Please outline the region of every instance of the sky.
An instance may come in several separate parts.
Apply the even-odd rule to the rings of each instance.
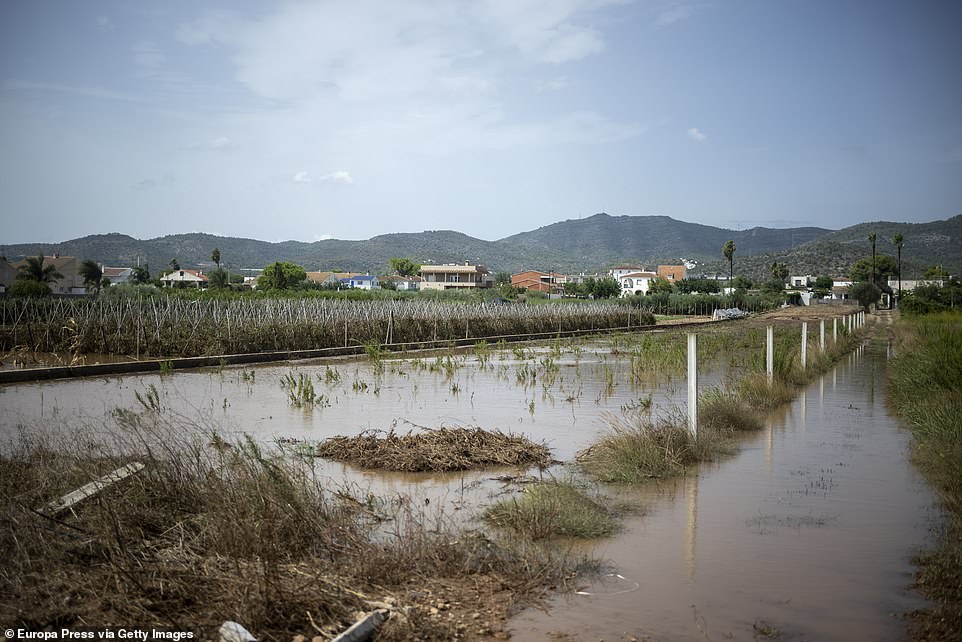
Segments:
[[[0,243],[53,242],[113,231],[144,239],[193,231],[266,240],[365,239],[383,233],[452,229],[489,240],[592,214],[659,215],[732,229],[813,225],[835,229],[866,221],[930,222],[962,212],[962,1],[862,0],[353,0],[290,2],[183,0],[5,0],[0,3]]]

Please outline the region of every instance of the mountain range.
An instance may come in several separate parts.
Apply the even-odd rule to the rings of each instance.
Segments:
[[[222,264],[233,270],[261,268],[274,261],[291,261],[311,270],[336,270],[385,274],[391,257],[408,257],[421,264],[480,262],[493,271],[516,272],[529,269],[574,273],[603,271],[619,262],[651,266],[688,260],[699,263],[692,273],[727,273],[728,266],[720,251],[727,240],[735,241],[735,272],[754,279],[767,278],[772,261],[787,264],[792,274],[845,276],[854,260],[872,255],[867,235],[877,233],[877,253],[896,256],[892,236],[903,234],[903,271],[905,278],[917,277],[930,265],[942,265],[954,275],[962,271],[962,216],[921,224],[886,222],[863,223],[837,231],[817,227],[729,229],[680,221],[664,216],[614,216],[602,213],[585,218],[563,221],[494,241],[482,240],[451,230],[387,234],[360,241],[330,239],[313,242],[286,241],[278,243],[197,233],[179,234],[143,240],[117,233],[92,235],[58,243],[31,243],[0,246],[0,253],[13,262],[25,256],[61,254],[93,259],[108,266],[149,265],[153,274],[166,267],[174,257],[182,267],[210,267],[212,249],[219,248]]]

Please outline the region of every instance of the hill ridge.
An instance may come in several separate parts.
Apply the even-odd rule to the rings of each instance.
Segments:
[[[928,223],[864,222],[837,231],[818,227],[771,228],[759,225],[742,231],[677,220],[665,215],[632,216],[603,213],[560,221],[491,241],[478,239],[456,230],[429,230],[421,232],[388,232],[364,240],[270,241],[197,232],[172,234],[143,240],[119,232],[101,233],[57,243],[0,244],[0,252],[11,260],[40,253],[72,255],[114,266],[149,264],[153,273],[166,267],[174,257],[184,267],[212,266],[211,251],[218,246],[224,264],[233,269],[258,269],[275,260],[294,261],[309,270],[331,269],[383,273],[391,256],[409,257],[421,263],[479,262],[496,271],[516,272],[526,269],[595,273],[617,263],[632,262],[651,266],[685,259],[698,261],[705,271],[727,272],[727,264],[721,256],[721,247],[729,238],[736,243],[735,271],[757,279],[765,277],[772,261],[788,264],[793,274],[828,274],[845,272],[854,260],[868,254],[868,233],[878,233],[877,251],[895,255],[891,239],[896,233],[904,234],[903,262],[907,276],[939,262],[956,274],[962,267],[962,215]]]

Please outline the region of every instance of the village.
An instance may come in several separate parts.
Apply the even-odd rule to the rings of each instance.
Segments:
[[[741,275],[733,279],[717,273],[693,273],[698,263],[693,261],[648,268],[640,264],[618,264],[604,272],[568,274],[553,271],[527,270],[516,273],[490,271],[484,264],[418,265],[407,259],[395,259],[391,264],[402,269],[379,275],[344,271],[309,271],[289,263],[272,264],[293,268],[296,275],[287,288],[372,291],[383,290],[411,293],[423,291],[473,291],[499,289],[500,293],[516,294],[523,293],[534,298],[554,299],[575,298],[584,299],[644,296],[651,294],[707,294],[730,295],[737,291],[763,290],[784,295],[786,304],[810,305],[847,301],[855,279],[848,275],[822,276],[789,274],[786,267],[775,263],[771,281],[756,285]],[[207,290],[225,286],[238,291],[273,288],[262,280],[265,269],[249,268],[232,272],[212,263],[192,269],[182,268],[175,261],[152,280],[144,267],[117,267],[69,256],[54,255],[26,258],[13,262],[0,257],[0,296],[6,294],[18,279],[42,280],[53,296],[86,297],[112,286],[127,284],[152,284],[164,288]],[[944,286],[944,278],[902,279],[890,276],[880,284],[879,308],[890,308],[896,293],[910,294],[919,286]]]

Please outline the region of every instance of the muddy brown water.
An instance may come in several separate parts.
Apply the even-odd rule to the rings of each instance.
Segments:
[[[745,439],[740,453],[734,458],[684,478],[643,486],[625,494],[648,508],[646,515],[629,520],[624,532],[596,549],[612,563],[612,575],[570,597],[553,600],[549,611],[527,610],[510,622],[514,641],[550,640],[549,632],[563,632],[582,640],[751,640],[756,639],[819,640],[903,640],[908,636],[903,614],[926,604],[911,588],[913,569],[910,558],[926,542],[933,513],[933,494],[906,460],[907,435],[886,408],[883,391],[886,354],[871,350],[854,355],[812,385],[788,408],[772,416],[764,433]]]
[[[907,436],[884,405],[885,351],[866,350],[850,356],[788,406],[772,415],[764,432],[744,437],[739,454],[684,478],[613,491],[645,510],[627,517],[622,532],[587,549],[607,561],[609,574],[572,595],[552,599],[546,611],[531,608],[507,623],[516,641],[555,640],[560,632],[575,640],[696,640],[755,639],[772,632],[791,640],[903,640],[907,633],[901,614],[926,604],[909,589],[913,570],[910,558],[928,539],[928,526],[935,517],[932,494],[907,461]],[[492,350],[484,365],[472,354],[448,369],[434,361],[387,360],[381,375],[366,360],[344,360],[50,382],[0,386],[0,436],[13,436],[22,426],[100,426],[116,408],[142,409],[135,396],[155,386],[162,409],[228,434],[248,433],[266,442],[275,439],[315,440],[373,429],[413,430],[420,426],[476,426],[524,434],[551,447],[555,458],[569,461],[605,427],[604,415],[643,403],[649,394],[656,409],[684,405],[685,378],[660,374],[633,381],[627,360],[590,343],[588,348],[556,357],[553,381],[541,368],[533,383],[519,384],[519,375],[549,355],[549,350],[529,351],[522,361],[513,352]],[[447,474],[389,474],[360,470],[338,463],[318,462],[318,474],[361,495],[405,497],[438,517],[468,521],[495,498],[518,490],[495,479],[499,471]],[[279,380],[288,374],[307,374],[325,401],[312,407],[294,407]],[[721,368],[706,366],[701,378],[703,389],[722,380]],[[337,371],[338,381],[324,382],[327,368]],[[545,474],[563,476],[571,473],[559,466]]]

